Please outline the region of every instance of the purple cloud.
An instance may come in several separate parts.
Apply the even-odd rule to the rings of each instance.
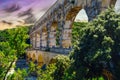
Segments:
[[[32,16],[33,21],[34,19],[38,20],[47,10],[49,8],[56,2],[54,1],[58,1],[56,0],[0,0],[0,21],[13,22],[18,21],[16,22],[21,21],[30,22],[32,21],[25,21]]]
[[[21,7],[17,4],[12,4],[10,5],[6,8],[3,10],[5,11],[9,13],[9,12],[13,12],[19,10]]]
[[[33,11],[31,8],[18,14],[18,17],[20,17],[32,14],[32,10]]]

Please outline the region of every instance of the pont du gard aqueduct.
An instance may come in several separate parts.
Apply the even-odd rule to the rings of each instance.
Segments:
[[[47,64],[51,61],[53,57],[59,54],[63,54],[66,55],[71,51],[72,47],[71,43],[71,39],[72,25],[75,19],[75,18],[80,10],[83,9],[85,10],[89,21],[93,20],[100,12],[105,10],[109,6],[113,5],[114,6],[116,2],[116,0],[57,0],[54,5],[50,7],[46,13],[35,23],[30,32],[30,37],[32,48],[32,49],[27,52],[28,59],[32,59],[33,61],[37,61],[39,65]],[[49,52],[44,52],[47,51]]]

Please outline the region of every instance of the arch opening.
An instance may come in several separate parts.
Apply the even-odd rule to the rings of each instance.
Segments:
[[[85,9],[81,9],[76,16],[73,22],[88,22],[88,17]]]
[[[66,19],[63,32],[63,37],[62,44],[63,48],[71,48],[72,46],[72,42],[71,44],[72,40],[72,27],[74,22],[76,21],[81,22],[81,20],[84,20],[84,17],[86,18],[85,22],[86,21],[87,23],[88,19],[87,15],[84,9],[81,8],[83,7],[75,7],[73,8],[67,13],[66,18]],[[83,16],[84,16],[83,18],[82,16]],[[82,11],[82,12],[81,13],[81,11]]]
[[[35,62],[36,58],[36,56],[34,52],[32,56],[32,61]]]

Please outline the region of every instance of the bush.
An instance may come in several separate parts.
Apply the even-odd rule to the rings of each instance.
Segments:
[[[55,64],[56,68],[54,73],[53,74],[54,80],[63,80],[63,76],[65,75],[65,72],[70,65],[70,60],[68,56],[59,55],[55,57],[54,58],[54,59],[56,63]]]

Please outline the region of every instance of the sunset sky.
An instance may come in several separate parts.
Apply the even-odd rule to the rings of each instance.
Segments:
[[[46,11],[57,1],[55,0],[0,0],[0,21],[4,21],[13,23],[17,23],[16,24],[20,22],[24,22],[27,17],[27,19],[31,16],[33,17],[31,17],[34,21],[34,18],[39,19],[45,12]],[[87,18],[87,16],[82,14],[84,14],[85,13],[83,9],[82,12],[79,12],[83,15],[79,18]]]
[[[31,15],[32,17],[33,18],[39,19],[44,13],[49,7],[50,9],[50,6],[54,4],[56,0],[0,0],[0,21],[14,22],[15,23],[24,21],[24,19],[29,18]]]
[[[31,20],[38,20],[51,6],[57,1],[55,0],[0,0],[0,22],[8,22],[16,24],[22,22],[20,23],[25,22],[31,23],[30,19]],[[78,12],[80,13],[78,14],[77,19],[81,19],[86,20],[88,19],[84,10],[80,11],[82,12]],[[120,0],[118,0],[118,1],[117,7],[120,7],[119,2],[120,4]]]

